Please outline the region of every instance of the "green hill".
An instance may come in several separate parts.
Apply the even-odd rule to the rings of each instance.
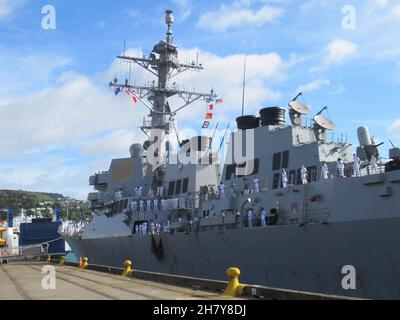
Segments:
[[[51,208],[51,204],[58,202],[61,205],[63,218],[66,218],[67,214],[66,202],[68,199],[69,205],[69,219],[78,221],[87,217],[91,217],[90,211],[88,208],[88,203],[85,201],[78,201],[73,199],[67,198],[60,194],[54,193],[45,193],[16,190],[0,190],[0,210],[3,209],[11,208],[15,209],[15,214],[19,215],[21,209],[27,210],[28,215],[35,211],[30,209],[42,208],[44,203],[48,204],[44,207]],[[52,209],[42,212],[46,217],[52,217]],[[0,216],[3,220],[6,215]]]
[[[13,190],[0,190],[0,208],[6,208],[11,207],[15,209],[26,209],[26,210],[39,207],[39,203],[46,202],[54,202],[53,198],[45,194],[34,192],[21,191]]]

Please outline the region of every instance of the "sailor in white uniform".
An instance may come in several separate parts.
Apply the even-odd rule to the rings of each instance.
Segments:
[[[138,192],[138,187],[135,187],[134,190],[136,199],[137,198],[139,197]]]
[[[266,212],[264,208],[262,208],[261,215],[261,222],[262,228],[263,228],[267,227],[266,220]]]
[[[158,199],[153,199],[153,210],[155,211],[159,211],[158,203]]]
[[[162,197],[164,193],[164,188],[162,184],[160,184],[157,188],[157,196],[158,196]]]
[[[132,212],[135,212],[137,208],[137,202],[133,200],[131,200],[130,203],[130,208]]]
[[[123,197],[122,191],[120,189],[116,191],[115,196],[115,197],[117,201],[122,199]]]
[[[372,174],[376,174],[377,172],[377,160],[375,156],[371,156],[371,161],[370,159]]]
[[[151,202],[152,202],[149,198],[147,201],[147,209],[146,207],[147,211],[151,211]]]
[[[143,234],[146,235],[147,235],[148,228],[148,224],[145,222],[143,226],[144,226],[143,229]]]
[[[143,186],[140,186],[138,189],[138,197],[142,197],[142,194]]]
[[[260,192],[259,187],[259,180],[257,176],[255,176],[253,180],[253,184],[254,190],[255,193],[259,193]]]
[[[345,178],[343,177],[345,177],[344,172],[345,166],[343,161],[340,157],[337,162],[337,168],[339,173],[339,177]]]
[[[221,182],[219,187],[220,197],[221,199],[225,199],[225,186],[223,182]]]
[[[361,175],[360,169],[361,161],[359,157],[354,154],[353,155],[353,172],[355,177],[360,177]]]
[[[139,206],[141,212],[145,211],[144,210],[144,202],[145,201],[141,200]]]
[[[308,172],[307,168],[303,165],[302,164],[301,171],[301,176],[302,184],[307,184],[308,182]]]
[[[285,169],[282,169],[282,185],[285,190],[288,186],[288,177],[287,173]]]
[[[329,170],[327,164],[324,162],[323,162],[321,170],[321,175],[322,179],[329,179]]]
[[[247,221],[248,227],[253,227],[253,212],[251,208],[250,208],[247,213]]]
[[[235,193],[236,185],[233,181],[230,186],[230,193],[233,198],[235,198],[236,194]]]

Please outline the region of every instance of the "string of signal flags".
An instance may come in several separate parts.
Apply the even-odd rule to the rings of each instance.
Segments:
[[[215,106],[224,102],[223,98],[219,98],[214,101],[214,98],[206,98],[207,108],[205,116],[205,120],[203,123],[202,129],[208,129],[211,121],[214,117]],[[137,104],[138,100],[134,93],[135,93],[135,90],[129,88],[124,90],[123,90],[119,87],[114,90],[115,97],[116,96],[120,94],[120,93],[124,91],[131,99],[133,103],[133,104]]]
[[[209,99],[206,99],[207,104],[207,108],[205,116],[205,120],[203,124],[202,129],[206,129],[209,127],[211,119],[212,120],[213,120],[214,114],[215,105],[217,105],[223,103],[223,98],[219,98],[214,101],[215,100],[211,98],[207,98]]]

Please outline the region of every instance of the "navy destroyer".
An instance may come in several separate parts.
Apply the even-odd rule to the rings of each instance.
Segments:
[[[200,70],[204,67],[197,62],[183,64],[179,62],[177,48],[173,41],[172,27],[174,20],[172,11],[166,11],[167,38],[157,43],[149,56],[138,57],[118,56],[122,60],[137,64],[157,77],[152,85],[136,86],[127,81],[120,83],[117,78],[109,84],[116,94],[122,91],[143,102],[150,111],[141,128],[146,137],[144,144],[135,143],[130,148],[130,157],[112,160],[109,170],[90,176],[90,184],[97,191],[89,194],[94,220],[73,234],[62,232],[63,236],[78,257],[88,257],[91,263],[121,267],[125,259],[132,260],[135,268],[148,271],[225,280],[225,270],[232,265],[241,268],[241,282],[267,286],[367,298],[400,298],[400,204],[400,150],[394,147],[390,151],[391,162],[381,163],[377,144],[365,126],[357,129],[360,146],[352,151],[352,145],[342,139],[331,141],[329,132],[336,127],[324,114],[326,107],[316,114],[310,124],[304,126],[304,118],[310,111],[299,95],[290,102],[287,108],[275,107],[260,109],[260,116],[244,115],[237,117],[238,128],[229,135],[226,157],[222,165],[218,155],[211,147],[211,137],[198,136],[180,142],[179,150],[173,151],[167,140],[175,127],[174,120],[179,111],[200,100],[213,101],[218,98],[215,92],[203,93],[180,90],[170,82],[171,77],[188,70]],[[355,272],[355,287],[349,288],[343,285],[344,272],[350,266]],[[183,104],[174,108],[169,104],[172,97],[183,99]],[[286,123],[286,111],[291,123]]]

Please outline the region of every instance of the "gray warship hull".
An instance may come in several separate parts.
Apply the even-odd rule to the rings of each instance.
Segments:
[[[164,233],[153,238],[136,236],[98,238],[94,239],[79,239],[63,236],[78,257],[88,257],[90,262],[96,264],[122,267],[124,260],[131,259],[135,268],[141,270],[221,280],[226,280],[225,270],[231,266],[240,267],[242,274],[240,280],[244,283],[291,289],[375,299],[400,299],[400,253],[399,242],[400,218],[387,218],[323,224],[306,225],[302,228],[297,225],[277,226],[269,228],[247,228],[239,230],[224,230],[184,234],[180,233],[172,234]],[[357,271],[357,290],[343,290],[342,285],[342,268],[347,265],[353,265]],[[162,257],[157,256],[155,249],[160,250],[160,239],[162,244]]]

